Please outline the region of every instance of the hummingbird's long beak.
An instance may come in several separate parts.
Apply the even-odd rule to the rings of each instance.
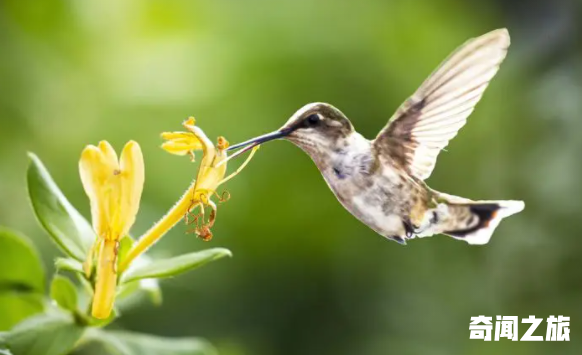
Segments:
[[[227,149],[228,151],[240,148],[251,145],[253,145],[247,148],[251,149],[250,148],[263,143],[273,140],[285,137],[290,133],[289,130],[282,129],[277,131],[262,135],[240,143],[231,146]]]

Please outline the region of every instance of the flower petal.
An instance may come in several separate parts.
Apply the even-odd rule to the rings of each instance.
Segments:
[[[163,132],[161,135],[163,139],[168,140],[162,144],[162,148],[168,152],[172,154],[178,155],[182,156],[191,153],[192,151],[203,150],[203,145],[199,138],[196,137],[193,133],[189,132]]]
[[[134,222],[138,211],[145,178],[143,155],[140,147],[138,143],[134,141],[130,141],[125,146],[121,154],[119,179],[119,206],[111,227],[116,239],[120,238],[127,234]]]
[[[161,147],[169,153],[182,156],[188,154],[193,151],[201,150],[202,146],[198,140],[194,141],[173,140],[169,141],[163,143]],[[192,138],[197,139],[193,135]]]
[[[90,145],[83,150],[79,164],[80,175],[84,189],[90,200],[92,220],[93,227],[98,236],[103,237],[107,233],[109,222],[109,207],[108,202],[104,197],[104,191],[111,172],[110,167],[110,163],[105,156],[102,150],[94,146]]]
[[[116,153],[112,146],[106,141],[100,141],[98,146],[100,151],[102,152],[106,160],[108,165],[109,165],[110,171],[118,170],[119,169],[118,158]]]
[[[101,192],[100,198],[104,201],[103,203],[106,207],[105,214],[106,212],[109,223],[107,233],[101,237],[112,239],[118,239],[120,235],[116,233],[117,230],[114,225],[119,218],[119,209],[121,194],[120,180],[119,176],[120,172],[119,164],[117,154],[111,145],[106,141],[100,141],[98,146],[107,164],[107,180]]]
[[[207,198],[214,193],[224,178],[226,173],[227,166],[226,162],[221,163],[226,160],[226,152],[222,151],[219,151],[212,163],[205,167],[201,165],[197,179],[196,192],[195,198],[205,194]],[[203,162],[204,164],[204,157]]]
[[[165,132],[161,133],[161,137],[166,140],[187,141],[191,139],[197,139],[192,133],[188,132],[182,132],[178,131],[176,132]]]
[[[212,164],[216,163],[215,159],[217,155],[217,151],[212,142],[200,128],[194,125],[195,119],[191,118],[184,122],[183,123],[183,127],[185,128],[194,135],[198,138],[202,145],[203,156],[200,164],[198,173],[197,178],[197,184],[205,184],[205,186],[209,184],[212,185],[212,182],[205,183],[205,178],[209,173],[209,171],[213,169]],[[223,178],[221,178],[217,180],[219,181]]]
[[[202,149],[205,156],[208,156],[208,160],[214,160],[215,150],[214,146],[212,142],[200,128],[194,125],[194,120],[195,119],[191,118],[183,123],[183,127],[187,129],[200,143]]]

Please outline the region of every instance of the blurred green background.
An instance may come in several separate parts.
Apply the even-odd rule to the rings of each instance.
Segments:
[[[313,354],[575,354],[581,335],[577,321],[582,318],[581,218],[582,208],[582,119],[581,8],[578,1],[463,1],[459,0],[363,1],[136,1],[43,1],[3,0],[0,7],[0,224],[27,233],[41,250],[47,270],[58,252],[39,228],[29,206],[25,187],[26,151],[37,152],[72,203],[88,217],[89,207],[78,176],[77,162],[83,146],[106,138],[119,150],[128,139],[138,140],[145,154],[146,178],[142,207],[131,234],[140,235],[176,201],[195,174],[196,166],[160,150],[160,132],[179,129],[181,121],[192,114],[210,137],[224,135],[233,143],[276,128],[306,102],[327,101],[341,109],[365,136],[372,138],[395,109],[452,50],[469,38],[506,26],[513,38],[508,58],[467,125],[441,156],[429,183],[435,189],[475,199],[525,199],[526,211],[503,222],[487,247],[473,247],[443,236],[411,242],[405,247],[386,241],[355,219],[339,205],[308,156],[287,142],[276,142],[262,148],[245,172],[224,187],[233,197],[220,207],[214,240],[205,244],[180,225],[150,251],[156,255],[170,255],[219,245],[233,250],[233,258],[163,283],[164,304],[157,308],[147,303],[127,310],[113,326],[167,336],[206,336],[224,355]],[[469,339],[469,317],[478,315],[571,316],[571,343],[486,342]],[[534,335],[545,335],[545,321]]]

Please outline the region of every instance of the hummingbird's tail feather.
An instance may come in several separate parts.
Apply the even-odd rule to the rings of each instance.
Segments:
[[[446,234],[456,239],[463,240],[470,244],[476,245],[480,245],[488,243],[495,229],[503,218],[510,216],[523,210],[525,205],[523,201],[472,201],[449,195],[441,194],[441,197],[447,201],[447,215],[442,222],[442,229],[441,233]]]

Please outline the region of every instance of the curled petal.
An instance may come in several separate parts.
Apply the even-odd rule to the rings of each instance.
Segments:
[[[161,137],[166,140],[179,141],[186,141],[191,139],[192,137],[192,133],[188,132],[181,132],[177,131],[179,132],[165,132],[161,133]]]
[[[185,155],[195,151],[203,149],[203,145],[199,138],[190,132],[165,132],[161,135],[163,139],[168,141],[162,144],[163,149],[172,154],[179,155]]]
[[[212,142],[200,128],[194,125],[195,121],[192,117],[182,123],[184,128],[185,128],[198,139],[202,147],[201,148],[203,151],[204,157],[211,161],[214,159],[215,154],[215,150],[214,146]],[[204,159],[202,164],[204,166]]]
[[[203,146],[197,142],[170,141],[162,143],[162,148],[166,151],[172,154],[183,156],[189,154],[194,151],[201,150]]]

